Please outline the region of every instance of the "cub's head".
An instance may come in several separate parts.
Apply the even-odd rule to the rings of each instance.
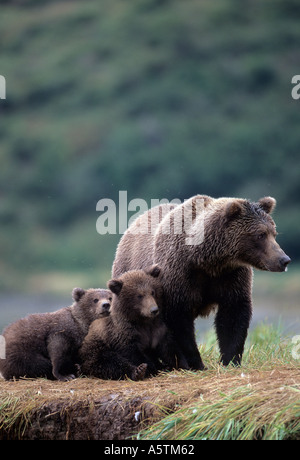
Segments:
[[[121,314],[126,317],[129,321],[138,321],[155,318],[159,313],[159,304],[162,293],[162,289],[158,279],[160,273],[160,269],[156,264],[148,270],[134,270],[125,273],[117,279],[113,279],[108,282],[108,287],[114,293],[111,311],[114,314]]]
[[[107,289],[91,289],[85,290],[81,288],[73,288],[72,295],[74,302],[76,308],[81,310],[84,315],[92,322],[96,319],[110,315],[110,308],[112,300],[112,292]]]

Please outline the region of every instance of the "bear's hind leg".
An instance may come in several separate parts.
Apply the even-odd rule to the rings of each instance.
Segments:
[[[52,374],[51,363],[49,359],[45,357],[41,354],[36,353],[29,357],[22,355],[13,357],[9,356],[6,357],[5,364],[1,370],[4,378],[8,380],[23,378],[52,378]]]
[[[135,365],[126,358],[117,352],[109,350],[102,350],[92,356],[86,357],[81,355],[82,362],[80,367],[82,374],[103,379],[116,380],[128,378],[135,380],[142,380],[146,375],[148,364],[142,363]]]
[[[73,357],[71,348],[66,338],[61,335],[57,335],[52,338],[49,342],[48,347],[48,351],[52,366],[52,376],[56,379],[62,381],[68,381],[76,378],[76,366],[72,359]]]

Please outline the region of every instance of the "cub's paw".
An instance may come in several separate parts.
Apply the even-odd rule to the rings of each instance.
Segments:
[[[146,363],[143,363],[141,364],[135,368],[132,374],[132,380],[139,381],[137,380],[142,380],[144,379],[146,374],[147,368],[148,367]]]
[[[69,381],[74,379],[77,377],[73,374],[68,374],[70,375],[60,375],[56,378],[61,381],[66,381],[64,382]]]

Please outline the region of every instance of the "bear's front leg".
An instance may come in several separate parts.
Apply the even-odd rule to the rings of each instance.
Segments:
[[[215,325],[220,351],[222,364],[228,365],[230,362],[235,365],[240,365],[244,349],[245,340],[246,340],[252,314],[252,307],[251,298],[233,295],[229,297],[227,294],[227,299],[220,302],[217,314],[215,320]]]
[[[205,369],[196,341],[194,327],[194,321],[191,315],[189,316],[186,311],[183,315],[177,316],[172,318],[168,318],[168,322],[166,321],[172,333],[174,341],[176,345],[175,352],[177,363],[176,368],[195,370],[203,370]]]

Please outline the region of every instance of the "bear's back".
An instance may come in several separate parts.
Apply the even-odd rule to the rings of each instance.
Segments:
[[[10,325],[2,332],[6,342],[6,346],[13,346],[13,344],[21,344],[25,349],[27,345],[31,347],[37,344],[42,345],[42,343],[46,344],[49,335],[57,333],[61,331],[71,330],[74,322],[72,318],[71,312],[69,307],[50,313],[33,314],[19,320],[18,320]]]
[[[112,271],[112,276],[117,277],[130,270],[143,269],[147,268],[153,264],[153,242],[157,228],[168,213],[170,213],[178,204],[167,203],[166,204],[162,204],[150,209],[136,219],[125,232],[118,245]]]

